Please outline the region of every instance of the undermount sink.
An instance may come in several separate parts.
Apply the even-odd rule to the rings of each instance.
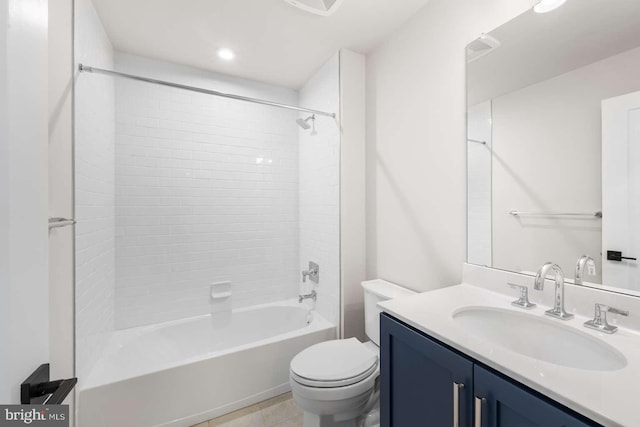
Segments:
[[[509,310],[486,307],[466,307],[455,311],[453,315],[454,321],[474,336],[523,355],[558,365],[591,371],[612,371],[624,368],[628,364],[625,356],[607,343],[585,333],[578,331],[555,320],[529,314],[519,313]]]

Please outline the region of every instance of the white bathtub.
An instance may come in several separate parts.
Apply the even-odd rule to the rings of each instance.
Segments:
[[[293,356],[303,349],[315,343],[335,338],[336,327],[295,301],[236,310],[227,318],[213,318],[209,315],[160,324],[115,331],[103,356],[79,390],[79,427],[111,427],[190,426],[241,408],[288,391],[289,363]]]

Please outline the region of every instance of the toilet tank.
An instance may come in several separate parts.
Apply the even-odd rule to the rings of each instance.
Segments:
[[[361,282],[364,292],[365,331],[369,339],[379,346],[380,336],[380,324],[379,317],[382,310],[376,305],[379,302],[403,296],[415,294],[415,292],[383,280],[378,279],[374,280]]]

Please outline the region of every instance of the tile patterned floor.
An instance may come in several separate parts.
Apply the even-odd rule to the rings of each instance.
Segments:
[[[290,392],[257,404],[223,416],[197,425],[192,427],[302,427],[303,423],[302,413],[293,400]]]

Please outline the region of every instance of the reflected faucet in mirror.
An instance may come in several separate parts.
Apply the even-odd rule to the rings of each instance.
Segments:
[[[546,311],[545,314],[549,316],[557,318],[561,320],[569,320],[575,316],[566,312],[564,306],[564,275],[561,268],[556,264],[549,262],[543,265],[539,270],[534,281],[534,289],[540,291],[544,290],[544,285],[546,278],[550,271],[553,271],[555,275],[555,285],[554,308]]]
[[[583,280],[585,267],[587,267],[587,274],[594,277],[597,273],[595,261],[593,258],[587,255],[582,255],[578,260],[576,264],[574,282],[577,285],[583,285]]]

